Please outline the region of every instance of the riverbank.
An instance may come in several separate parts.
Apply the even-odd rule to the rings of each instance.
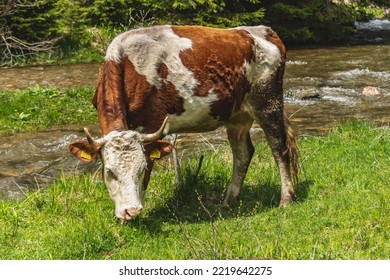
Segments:
[[[6,91],[0,91],[0,135],[19,132],[42,130],[55,126],[74,124],[79,124],[81,129],[83,125],[97,122],[97,113],[91,102],[94,91],[94,89],[90,87],[64,88],[42,87],[38,86],[22,90]]]
[[[390,133],[388,129],[356,122],[338,125],[328,135],[317,137],[304,137],[299,140],[302,171],[300,181],[296,187],[298,203],[284,209],[277,208],[280,194],[278,172],[266,143],[258,145],[242,191],[241,202],[226,209],[219,208],[225,187],[231,174],[230,164],[219,164],[232,161],[228,145],[218,145],[194,154],[193,158],[183,163],[183,187],[174,188],[174,174],[172,164],[169,160],[155,167],[146,196],[146,209],[133,221],[122,226],[114,216],[114,206],[105,187],[100,180],[88,174],[58,178],[56,183],[29,195],[24,200],[0,202],[0,259],[235,259],[248,258],[273,259],[388,259],[390,250],[389,242],[390,222],[389,204],[390,152],[389,145]],[[200,154],[204,154],[204,161],[199,173],[195,174]]]

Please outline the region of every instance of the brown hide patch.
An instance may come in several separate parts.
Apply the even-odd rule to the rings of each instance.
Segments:
[[[105,61],[100,71],[99,76],[98,83],[93,102],[98,111],[99,121],[103,134],[107,134],[111,131],[115,130],[119,131],[128,129],[126,122],[126,113],[123,96],[122,83],[122,65],[112,61]]]
[[[166,80],[168,76],[169,72],[167,66],[165,64],[161,63],[159,66],[159,70],[158,71],[159,75],[163,82],[164,80],[165,84],[167,82]]]
[[[286,50],[285,46],[279,37],[276,32],[275,32],[269,28],[267,31],[267,35],[265,39],[270,42],[277,46],[281,54],[283,64],[286,60]]]
[[[184,66],[193,72],[198,84],[193,93],[198,96],[208,96],[211,92],[217,95],[218,99],[211,106],[211,115],[223,121],[228,120],[232,113],[239,109],[246,93],[249,91],[250,85],[246,78],[244,66],[245,61],[249,63],[256,58],[252,50],[253,40],[249,35],[247,31],[241,30],[216,29],[212,28],[192,26],[172,26],[174,33],[180,37],[189,38],[192,42],[192,48],[181,52],[180,57]]]
[[[174,114],[179,115],[184,112],[183,99],[178,93],[172,83],[166,80],[168,75],[168,67],[164,64],[157,65],[160,78],[160,82],[158,86],[153,86],[148,83],[146,77],[138,73],[132,63],[127,58],[123,58],[123,67],[125,102],[127,104],[127,122],[130,129],[134,129],[140,126],[143,127],[143,132],[148,133],[154,132],[159,129],[167,114]]]

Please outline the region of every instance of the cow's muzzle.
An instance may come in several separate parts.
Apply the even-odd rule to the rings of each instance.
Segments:
[[[128,221],[136,217],[142,209],[143,208],[128,208],[130,209],[125,209],[123,215],[123,220]]]

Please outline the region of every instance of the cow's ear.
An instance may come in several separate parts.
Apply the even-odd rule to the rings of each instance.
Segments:
[[[147,157],[148,158],[152,160],[160,159],[167,155],[171,153],[173,148],[172,144],[168,142],[160,140],[148,143],[145,144],[145,153]]]
[[[98,148],[93,147],[86,141],[78,141],[71,143],[68,147],[71,154],[72,154],[81,161],[87,163],[89,163],[95,160],[96,156],[98,155],[100,151],[100,147]]]

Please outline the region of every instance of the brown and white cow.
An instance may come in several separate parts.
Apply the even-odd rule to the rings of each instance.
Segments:
[[[294,134],[288,123],[284,113],[282,84],[286,54],[285,46],[274,31],[265,26],[241,27],[230,29],[220,29],[196,26],[174,26],[166,25],[132,30],[118,35],[109,46],[101,69],[93,103],[98,111],[100,126],[104,136],[94,141],[86,130],[88,141],[81,141],[70,144],[69,148],[71,153],[84,162],[91,162],[99,153],[103,162],[104,181],[115,204],[117,217],[128,221],[136,216],[144,206],[144,197],[154,160],[170,153],[172,148],[169,143],[161,140],[167,133],[178,133],[210,131],[225,125],[233,154],[233,174],[223,202],[225,206],[231,198],[237,199],[254,151],[249,132],[254,120],[260,124],[265,134],[280,172],[281,182],[281,194],[280,207],[289,204],[295,197],[291,177],[297,174],[297,153]]]

